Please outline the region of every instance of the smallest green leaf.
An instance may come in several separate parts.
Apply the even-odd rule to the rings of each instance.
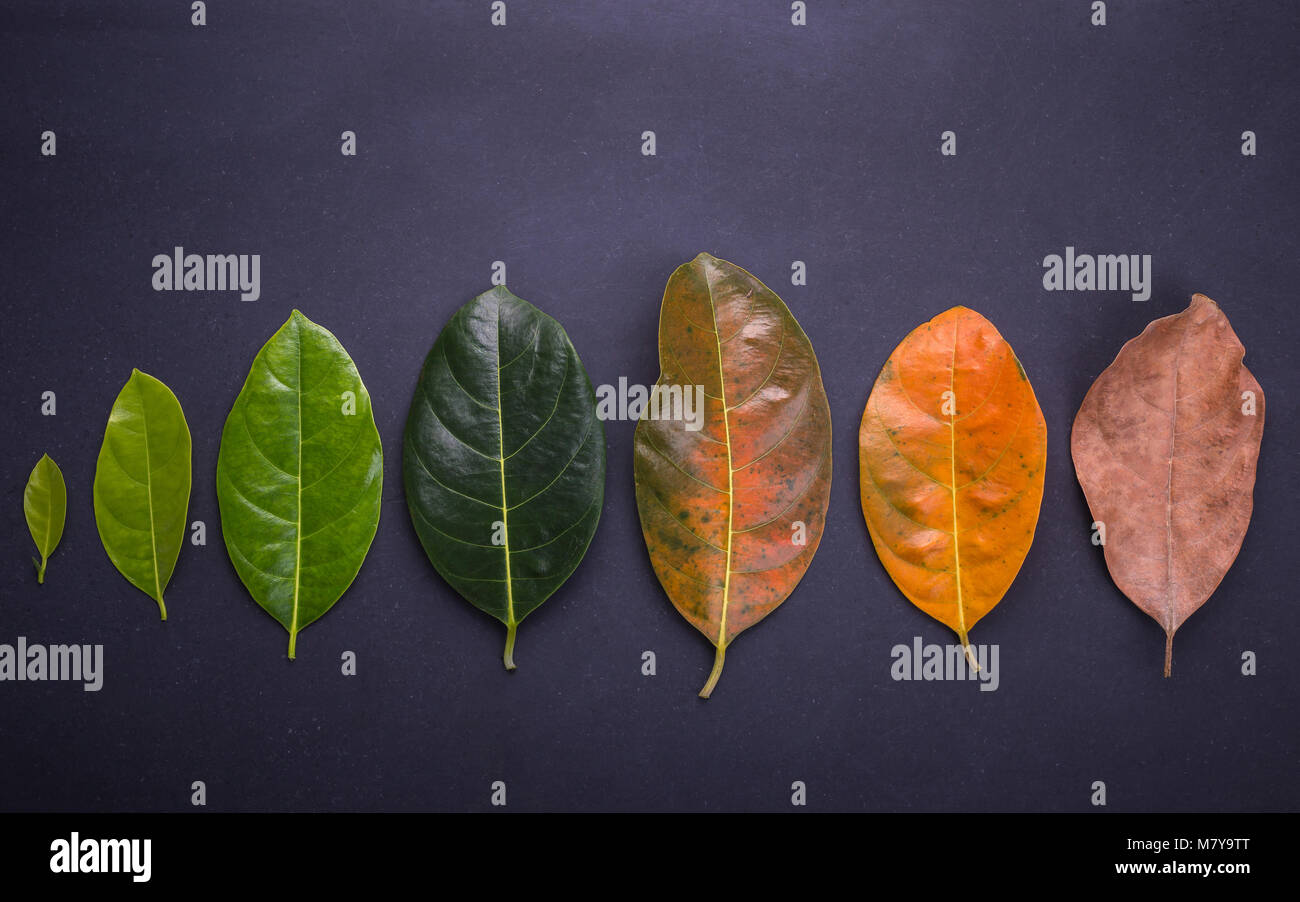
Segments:
[[[36,564],[38,583],[43,583],[48,559],[60,542],[64,528],[66,511],[66,488],[64,478],[57,464],[45,453],[31,471],[24,493],[24,511],[29,530],[42,559]]]

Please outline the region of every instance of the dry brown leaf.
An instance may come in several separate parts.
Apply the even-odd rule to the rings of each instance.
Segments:
[[[1108,569],[1119,588],[1166,631],[1164,676],[1170,676],[1174,632],[1212,595],[1238,554],[1251,517],[1256,466],[1264,422],[1264,398],[1259,384],[1242,362],[1245,350],[1220,308],[1209,297],[1197,293],[1186,311],[1151,322],[1140,336],[1128,342],[1089,390],[1072,426],[1072,457],[1095,523],[1104,524],[1104,551]]]

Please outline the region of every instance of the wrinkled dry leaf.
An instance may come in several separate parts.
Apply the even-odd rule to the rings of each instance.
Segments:
[[[1075,419],[1072,435],[1073,462],[1095,522],[1105,526],[1105,561],[1116,584],[1140,608],[1162,625],[1166,635],[1164,676],[1170,676],[1173,636],[1182,623],[1211,596],[1238,554],[1251,517],[1256,466],[1264,423],[1264,398],[1260,386],[1243,363],[1244,348],[1218,305],[1199,293],[1185,312],[1156,320],[1124,347],[1091,387]]]

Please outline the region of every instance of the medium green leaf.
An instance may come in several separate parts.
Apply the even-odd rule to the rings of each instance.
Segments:
[[[416,532],[435,569],[466,599],[507,626],[504,666],[514,670],[513,649],[518,622],[542,604],[572,573],[585,554],[599,520],[603,498],[605,464],[604,429],[597,416],[592,384],[564,329],[556,320],[499,286],[463,305],[439,335],[423,366],[406,425],[403,462],[406,495]]]
[[[64,529],[66,509],[66,489],[64,479],[58,465],[45,453],[31,472],[24,493],[24,511],[29,530],[41,556],[41,560],[37,565],[38,583],[43,583],[48,559],[59,543]]]
[[[191,436],[179,401],[164,383],[135,369],[113,404],[97,463],[93,492],[96,521],[101,540],[113,564],[127,579],[157,602],[163,620],[167,619],[163,593],[175,566],[184,539],[191,482]]]
[[[289,631],[288,658],[295,658],[297,634],[328,611],[351,585],[366,556],[379,524],[382,481],[382,448],[366,389],[351,358],[333,334],[296,311],[259,351],[223,429],[217,469],[217,489],[224,539],[232,563],[254,600]]]

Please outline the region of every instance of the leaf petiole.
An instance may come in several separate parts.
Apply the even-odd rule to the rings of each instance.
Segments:
[[[513,658],[514,647],[516,638],[517,628],[517,622],[507,623],[507,637],[503,656],[504,666],[509,671],[514,671],[516,668]]]
[[[709,698],[719,679],[724,665],[726,643],[721,643],[716,648],[715,660],[713,668],[705,685],[699,693],[699,697],[704,698]]]

